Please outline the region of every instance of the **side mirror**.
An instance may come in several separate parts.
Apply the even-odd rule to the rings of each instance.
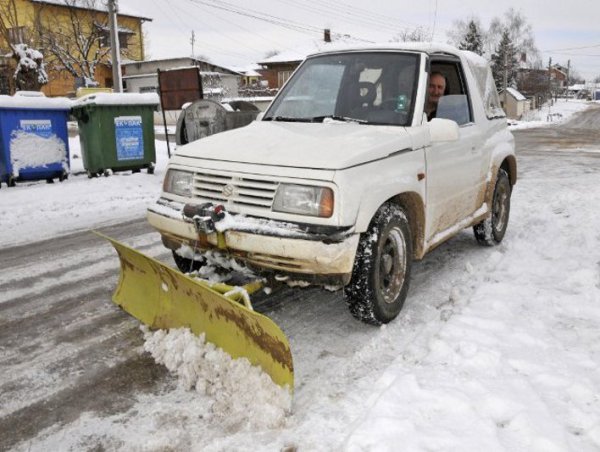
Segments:
[[[265,113],[264,112],[260,112],[257,116],[255,120],[257,121],[261,121],[263,118]]]
[[[430,132],[430,137],[432,142],[441,142],[458,141],[460,136],[458,124],[454,121],[448,119],[434,118],[428,123]]]

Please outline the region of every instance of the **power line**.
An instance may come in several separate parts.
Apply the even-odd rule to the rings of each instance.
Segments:
[[[541,52],[546,53],[561,51],[577,50],[584,49],[600,47],[600,44],[594,44],[596,45],[583,46],[579,47],[565,48],[548,50],[544,50]]]

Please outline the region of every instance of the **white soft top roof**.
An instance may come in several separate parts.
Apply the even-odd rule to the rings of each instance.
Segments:
[[[44,96],[38,96],[22,94],[12,96],[0,95],[0,108],[11,109],[28,109],[51,110],[70,110],[72,103],[70,99],[62,97],[48,98]]]
[[[384,51],[404,51],[423,52],[428,54],[439,53],[445,53],[457,56],[464,55],[465,51],[462,51],[450,45],[436,42],[402,42],[392,43],[388,42],[359,45],[355,44],[346,44],[342,43],[338,44],[334,42],[329,45],[325,51],[312,53],[310,56],[321,54],[341,52],[386,50]]]
[[[73,103],[73,107],[78,107],[88,105],[150,105],[154,106],[159,105],[160,101],[157,93],[93,93],[82,97]]]

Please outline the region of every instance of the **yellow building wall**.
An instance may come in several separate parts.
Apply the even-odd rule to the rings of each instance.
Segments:
[[[15,0],[15,8],[17,12],[18,25],[27,27],[27,35],[32,46],[42,51],[50,82],[41,89],[48,96],[61,96],[72,95],[75,90],[75,79],[67,70],[63,68],[53,55],[36,45],[34,29],[38,20],[47,27],[50,23],[53,29],[70,31],[71,16],[68,8],[64,6],[34,3],[28,0]],[[121,56],[126,59],[140,61],[144,59],[144,51],[142,27],[142,22],[140,18],[119,15],[117,20],[119,28],[125,28],[131,30],[133,34],[128,34],[127,48],[121,48]],[[74,10],[84,25],[83,33],[89,32],[94,23],[108,24],[108,14],[100,11]],[[112,86],[112,70],[108,63],[110,59],[110,51],[100,60],[105,63],[96,65],[95,79],[101,87]],[[0,12],[8,8],[12,11],[10,0],[0,0]],[[10,50],[4,38],[0,36],[0,50]],[[96,49],[92,49],[89,55],[93,56]]]

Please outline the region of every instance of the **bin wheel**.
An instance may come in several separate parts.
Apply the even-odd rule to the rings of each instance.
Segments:
[[[112,175],[113,173],[114,172],[110,169],[105,169],[103,172],[104,177],[108,177]]]
[[[140,171],[139,167],[138,169],[134,169],[133,168],[132,173],[139,173]]]
[[[154,163],[150,163],[147,169],[147,173],[150,174],[154,174],[155,169],[155,165]]]
[[[7,183],[7,186],[10,187],[15,187],[16,185],[16,181],[14,177],[13,176],[9,176]]]
[[[68,179],[68,173],[64,172],[58,177],[59,182],[63,182],[63,181]]]
[[[88,178],[92,178],[97,177],[97,173],[95,173],[89,170],[87,170],[87,174]]]
[[[54,179],[52,178],[47,178],[46,180],[47,184],[52,184],[54,183]]]

